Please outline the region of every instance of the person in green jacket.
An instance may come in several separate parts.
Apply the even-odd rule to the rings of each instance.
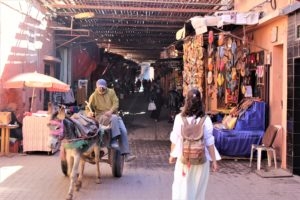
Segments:
[[[103,79],[99,79],[96,83],[96,88],[89,98],[89,106],[91,110],[89,111],[88,116],[93,116],[101,123],[110,123],[111,127],[111,132],[112,136],[111,143],[111,147],[116,148],[120,147],[121,152],[125,157],[125,161],[128,162],[135,159],[136,157],[130,154],[129,144],[128,141],[127,130],[123,121],[121,117],[116,114],[118,110],[119,106],[119,100],[114,90],[107,87],[107,82]],[[106,125],[108,124],[103,124]]]

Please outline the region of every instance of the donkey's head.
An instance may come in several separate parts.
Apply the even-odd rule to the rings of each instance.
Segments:
[[[51,131],[51,135],[55,137],[59,137],[61,139],[72,139],[76,138],[76,127],[73,121],[67,116],[66,115],[66,111],[64,106],[61,106],[59,109],[53,112],[50,122],[49,121],[48,125]]]
[[[50,122],[48,123],[48,127],[49,127],[51,131],[51,135],[62,136],[63,134],[63,120],[64,120],[66,116],[65,115],[65,108],[63,107],[58,108],[60,109],[55,109],[55,108],[52,104],[48,104],[48,114],[52,115],[51,116]]]
[[[57,145],[58,141],[64,138],[64,131],[63,122],[65,118],[65,108],[63,107],[55,107],[53,104],[49,103],[48,104],[48,114],[51,116],[48,126],[50,130],[50,135],[48,144],[51,149],[55,149]]]

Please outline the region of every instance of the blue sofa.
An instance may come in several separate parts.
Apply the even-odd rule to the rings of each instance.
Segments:
[[[230,156],[245,157],[250,155],[251,151],[251,144],[260,144],[265,131],[266,106],[265,102],[254,101],[252,105],[238,118],[235,127],[231,130],[214,127],[213,134],[215,138],[215,144],[221,155]]]

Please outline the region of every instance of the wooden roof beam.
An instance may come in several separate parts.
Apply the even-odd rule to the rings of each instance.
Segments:
[[[184,2],[181,0],[174,0],[170,2],[171,1],[162,1],[144,0],[139,0],[138,3],[143,3],[156,4],[173,5],[180,4],[192,6],[228,6],[228,4],[220,4],[221,0],[216,0],[212,2],[206,3],[208,2]],[[137,3],[137,1],[131,0],[114,0],[114,2],[129,3]],[[99,0],[89,0],[89,3],[99,3]],[[111,0],[101,0],[101,3],[111,3]]]
[[[161,32],[162,34],[167,33],[175,33],[179,30],[177,29],[171,29],[153,28],[148,29],[141,27],[137,27],[140,29],[135,29],[121,30],[117,30],[112,27],[109,28],[111,29],[108,29],[104,27],[104,29],[94,29],[96,30],[90,29],[97,33],[102,32],[109,34],[119,34],[121,32],[123,34],[138,34],[142,32],[145,33],[149,33],[149,34],[153,32]]]
[[[58,9],[85,9],[104,10],[111,10],[130,11],[138,11],[143,12],[141,11],[162,12],[181,13],[210,13],[218,11],[215,9],[209,9],[181,8],[165,8],[159,7],[161,8],[149,7],[121,6],[114,5],[110,6],[102,5],[73,5],[69,4],[65,5],[61,4],[51,4],[51,7]]]
[[[177,30],[183,27],[181,26],[183,25],[170,25],[150,24],[128,24],[110,23],[97,23],[93,24],[84,24],[86,25],[79,27],[84,29],[88,28],[92,28],[96,26],[97,28],[97,26],[118,27],[136,27],[136,28],[140,27],[145,29],[146,28],[155,28],[170,29]]]
[[[118,20],[122,19],[122,21],[126,20],[130,20],[149,21],[162,21],[173,22],[177,22],[179,23],[186,20],[188,19],[184,16],[176,16],[176,18],[173,17],[175,16],[165,16],[159,15],[161,16],[157,16],[133,15],[126,15],[128,16],[122,15],[116,15],[112,14],[98,15],[97,14],[91,19],[83,19],[86,20],[86,21],[100,19],[114,19]],[[60,16],[66,16],[68,17],[77,14],[76,12],[57,12],[57,15]]]

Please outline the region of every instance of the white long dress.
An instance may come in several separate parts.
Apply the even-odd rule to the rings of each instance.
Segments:
[[[211,160],[207,148],[205,153],[207,160],[204,164],[200,165],[191,165],[189,168],[180,161],[182,145],[181,127],[183,124],[181,114],[179,114],[175,117],[173,129],[171,133],[170,138],[171,142],[175,144],[175,147],[171,153],[171,157],[176,157],[177,159],[175,166],[174,175],[174,180],[172,186],[172,200],[205,200],[205,194],[208,182],[209,174],[209,168],[210,164],[209,160]],[[213,125],[210,118],[208,116],[204,123],[204,137],[205,145],[209,146],[214,144],[214,138],[212,134],[213,129]],[[187,119],[190,124],[194,117],[193,117],[188,117]],[[200,118],[197,118],[197,122],[199,122]]]

